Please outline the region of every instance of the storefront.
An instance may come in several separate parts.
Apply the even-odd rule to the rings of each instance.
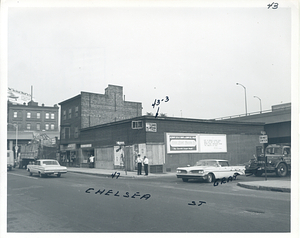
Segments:
[[[64,166],[77,167],[79,162],[78,158],[78,154],[77,145],[75,144],[70,144],[66,145],[60,145],[60,164]]]
[[[89,164],[89,158],[92,156],[94,156],[94,160],[96,159],[94,149],[92,145],[93,144],[81,144],[80,147],[79,151],[80,167],[90,167]]]

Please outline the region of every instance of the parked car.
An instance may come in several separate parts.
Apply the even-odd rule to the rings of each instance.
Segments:
[[[184,182],[188,182],[189,179],[198,179],[203,180],[209,183],[213,182],[216,179],[228,178],[228,177],[236,175],[245,175],[245,166],[230,166],[227,160],[213,159],[209,159],[207,160],[199,160],[194,166],[182,167],[177,168],[177,172],[176,174],[177,178],[181,178]]]
[[[66,173],[67,173],[67,168],[63,166],[60,166],[59,162],[56,160],[48,159],[44,159],[42,160],[38,160],[33,163],[35,164],[28,164],[27,167],[27,171],[28,171],[30,176],[35,173],[36,175],[37,173],[40,177],[44,177],[52,174],[57,176],[58,177],[62,176],[60,175]]]

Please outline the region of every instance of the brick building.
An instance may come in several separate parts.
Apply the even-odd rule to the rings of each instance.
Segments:
[[[9,101],[7,103],[7,150],[13,150],[17,142],[20,151],[20,146],[27,143],[33,139],[33,133],[39,133],[46,134],[51,138],[59,137],[59,129],[58,124],[59,108],[56,104],[52,107],[43,105],[39,107],[38,103],[31,100],[30,102],[22,104],[15,104]]]
[[[81,130],[89,127],[136,117],[142,115],[142,103],[136,102],[125,101],[125,96],[123,96],[123,86],[108,85],[108,86],[105,90],[105,94],[99,94],[87,92],[82,92],[76,96],[59,103],[61,107],[61,124],[60,122],[61,129],[60,144],[61,158],[63,163],[68,162],[72,162],[71,165],[78,165],[86,162],[88,158],[93,152],[93,151],[89,144],[83,145],[81,143]]]
[[[247,162],[251,159],[256,152],[256,147],[260,145],[259,140],[259,136],[264,127],[264,123],[235,122],[181,118],[165,117],[142,116],[131,119],[114,122],[101,125],[85,128],[81,130],[81,147],[88,145],[92,148],[92,152],[95,156],[95,168],[120,169],[126,167],[127,171],[136,169],[135,158],[138,153],[149,158],[150,172],[163,172],[174,171],[179,166],[192,165],[200,159],[216,158],[229,160],[230,164],[235,165]]]

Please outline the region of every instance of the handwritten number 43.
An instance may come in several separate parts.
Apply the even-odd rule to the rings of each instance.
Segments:
[[[278,3],[274,3],[273,1],[273,3],[267,5],[268,7],[269,10],[272,6],[272,9],[277,9],[279,4]]]

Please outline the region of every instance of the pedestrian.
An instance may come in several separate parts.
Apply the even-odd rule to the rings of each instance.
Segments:
[[[93,168],[94,168],[94,157],[92,154],[89,159],[89,160],[90,165],[89,163],[90,166],[88,167]]]
[[[141,159],[140,155],[139,153],[136,160],[138,167],[137,175],[142,175],[142,157]]]
[[[144,166],[145,176],[149,175],[148,174],[148,167],[149,161],[147,157],[145,155],[144,158],[144,162],[143,160]]]

